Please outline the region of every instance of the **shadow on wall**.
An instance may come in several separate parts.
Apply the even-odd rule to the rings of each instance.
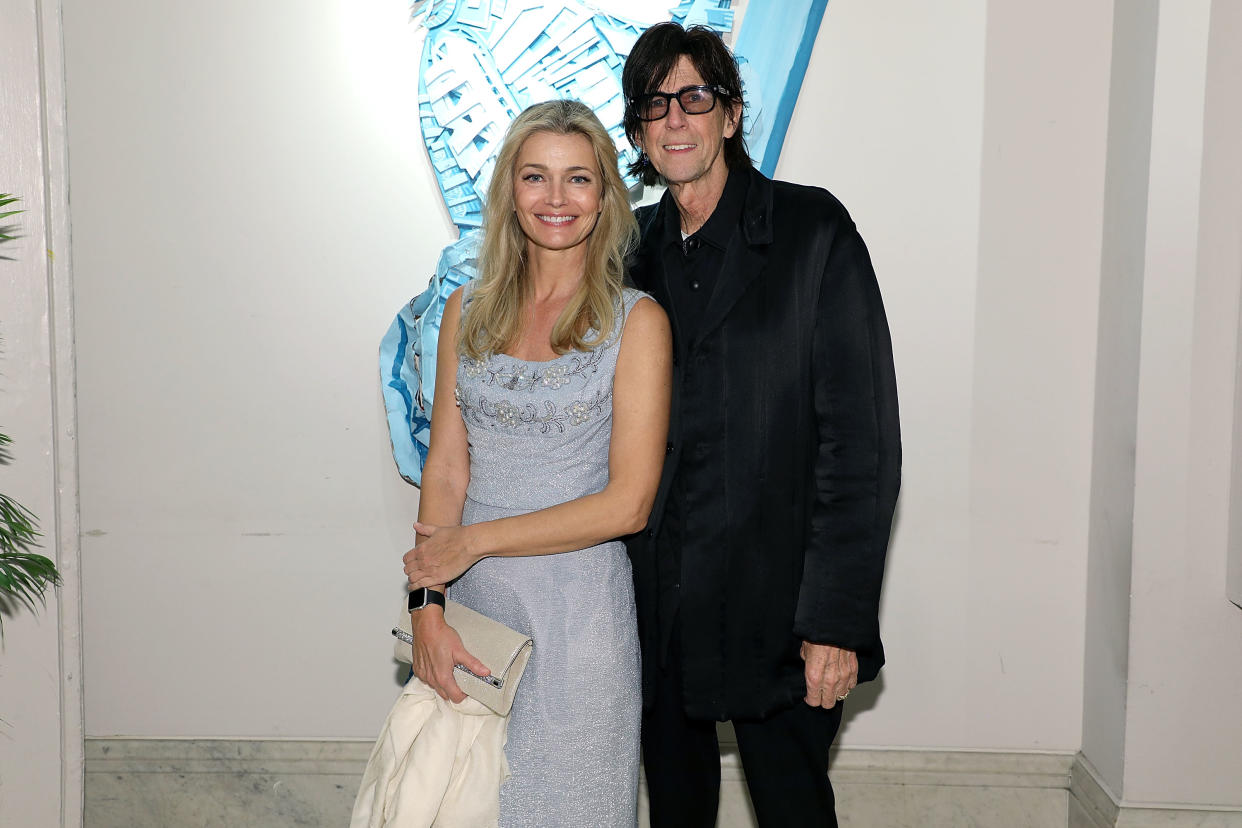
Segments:
[[[835,742],[830,763],[830,767],[840,747],[854,717],[860,714],[871,710],[877,705],[879,697],[883,691],[885,683],[885,674],[883,669],[875,680],[861,684],[851,691],[842,715],[842,723]]]

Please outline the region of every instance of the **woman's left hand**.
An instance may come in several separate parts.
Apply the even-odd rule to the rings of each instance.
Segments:
[[[403,556],[404,569],[412,588],[437,586],[449,583],[470,568],[478,559],[470,548],[470,536],[466,527],[440,526],[415,522],[413,525],[416,533],[427,538]]]

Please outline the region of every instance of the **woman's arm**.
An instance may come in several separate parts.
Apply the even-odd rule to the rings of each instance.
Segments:
[[[456,343],[461,313],[461,288],[447,299],[439,332],[434,400],[440,401],[433,406],[429,452],[423,472],[418,515],[419,521],[440,525],[460,524],[469,478],[469,459],[466,429],[455,400],[457,357]],[[459,636],[445,622],[442,608],[433,604],[411,614],[414,638],[412,667],[415,674],[443,697],[458,703],[466,698],[453,677],[454,664],[461,663],[478,675],[488,675],[488,669],[464,649]],[[445,580],[421,585],[443,592]],[[416,545],[426,542],[426,536],[418,535]]]
[[[671,333],[666,313],[653,301],[643,299],[636,303],[627,316],[614,377],[612,431],[609,452],[609,481],[602,491],[531,513],[460,527],[458,519],[440,523],[421,514],[415,530],[429,538],[405,555],[406,572],[413,587],[442,583],[455,578],[483,557],[547,555],[584,548],[641,530],[647,524],[664,461],[671,391]]]

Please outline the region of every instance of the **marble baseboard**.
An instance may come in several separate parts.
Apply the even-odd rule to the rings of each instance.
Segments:
[[[85,828],[270,828],[274,826],[345,826],[371,743],[345,741],[178,740],[87,739]],[[1165,828],[1242,828],[1242,812],[1119,807],[1081,759],[1067,754],[1006,753],[975,751],[871,750],[845,748],[835,752],[832,774],[842,828]],[[723,741],[720,828],[751,828],[755,825],[737,752],[726,737]],[[639,793],[645,828],[645,791]]]
[[[1069,774],[1074,757],[1062,754],[961,751],[840,749],[835,755],[830,771],[837,796],[839,821],[844,828],[1049,828],[1064,828],[1067,824]]]
[[[1116,828],[1242,828],[1242,810],[1167,808],[1144,806],[1122,806]]]
[[[86,749],[86,828],[269,828],[273,826],[346,826],[357,786],[371,746],[363,742],[88,739]],[[833,776],[842,828],[957,828],[1001,826],[1008,828],[1065,828],[1070,757],[1057,755],[842,749],[835,754]],[[740,761],[726,734],[723,739],[720,828],[751,828],[755,825]],[[640,790],[641,825],[645,828],[645,791]]]
[[[347,826],[357,790],[371,747],[370,743],[323,741],[86,739],[85,828],[270,828],[274,826]]]
[[[1232,807],[1212,808],[1156,805],[1119,802],[1101,781],[1089,762],[1080,753],[1071,770],[1069,828],[1242,828],[1242,808]]]
[[[1118,804],[1102,783],[1088,761],[1080,753],[1071,769],[1069,816],[1068,828],[1115,828],[1120,810]]]

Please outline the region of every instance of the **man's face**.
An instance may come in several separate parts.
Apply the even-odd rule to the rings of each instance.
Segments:
[[[668,114],[659,121],[643,122],[641,126],[641,146],[656,169],[671,186],[699,181],[705,178],[723,181],[728,174],[723,154],[724,141],[735,133],[738,127],[736,107],[731,107],[724,99],[718,99],[714,108],[708,113],[687,115],[676,100],[670,102]],[[704,80],[688,57],[683,55],[657,89],[648,91],[675,93],[688,86],[704,85]]]

